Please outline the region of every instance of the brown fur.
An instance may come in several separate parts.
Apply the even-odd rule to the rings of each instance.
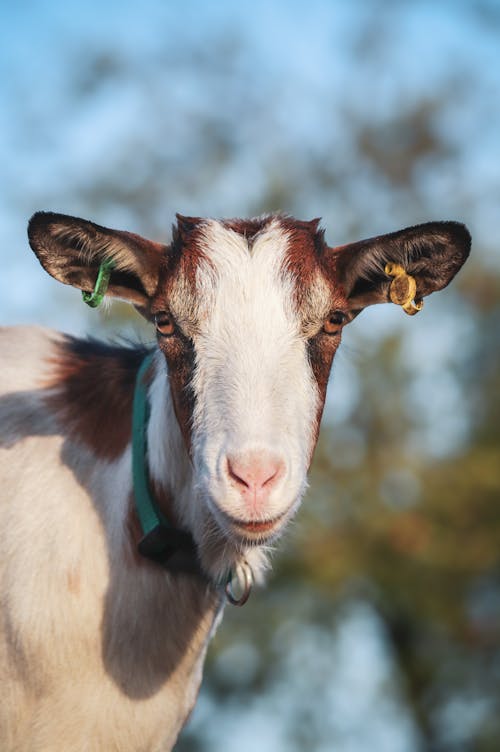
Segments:
[[[177,214],[177,225],[173,225],[172,236],[172,241],[158,288],[163,296],[169,290],[171,283],[175,276],[182,275],[194,289],[196,278],[196,274],[200,259],[204,256],[200,241],[204,221],[200,218],[187,217]]]
[[[191,296],[195,297],[196,275],[200,260],[205,257],[200,240],[204,221],[196,217],[187,217],[177,214],[177,224],[173,228],[173,237],[171,246],[161,273],[157,293],[152,302],[151,309],[153,315],[168,309],[168,302],[172,284],[175,279],[182,278],[190,289]],[[191,424],[194,406],[194,394],[190,387],[194,365],[194,348],[189,337],[179,331],[176,337],[159,339],[159,346],[167,359],[170,385],[175,413],[189,454],[191,449]]]
[[[189,454],[191,454],[191,442],[192,420],[194,408],[195,396],[191,386],[194,364],[194,354],[192,346],[189,343],[179,348],[179,352],[176,358],[176,367],[169,370],[169,377],[174,408],[177,420],[179,424],[186,448]]]
[[[53,373],[48,385],[50,389],[47,398],[48,407],[53,408],[73,440],[82,443],[93,451],[98,458],[108,460],[118,459],[130,441],[133,394],[137,370],[148,351],[140,347],[117,347],[90,340],[80,340],[68,336],[59,344],[51,361]]]
[[[342,288],[334,283],[335,277],[331,273],[329,251],[324,239],[324,231],[318,228],[319,220],[315,219],[307,222],[303,222],[287,217],[280,217],[281,224],[288,234],[289,240],[286,268],[292,274],[295,281],[296,302],[303,320],[307,322],[310,315],[314,315],[314,306],[309,298],[310,291],[320,273],[328,298],[324,306],[327,311],[343,310],[348,306]],[[329,335],[323,332],[321,320],[315,324],[320,326],[319,331],[308,341],[308,354],[319,395],[318,406],[314,429],[314,447],[317,441],[332,361],[340,341],[340,326],[339,336]]]
[[[265,216],[265,217],[250,219],[232,219],[224,220],[223,223],[224,227],[245,237],[249,242],[270,223],[271,217]]]
[[[308,343],[308,353],[309,359],[318,390],[319,396],[318,405],[314,428],[314,436],[310,461],[318,439],[320,424],[325,402],[328,383],[333,358],[340,343],[340,336],[333,336],[321,332]]]

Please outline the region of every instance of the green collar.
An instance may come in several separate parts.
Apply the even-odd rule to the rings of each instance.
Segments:
[[[172,572],[177,571],[205,576],[200,566],[195,543],[191,535],[184,531],[174,528],[158,508],[150,492],[146,462],[147,452],[147,429],[150,409],[147,394],[148,384],[147,373],[153,361],[154,356],[151,352],[143,361],[137,374],[133,402],[132,427],[132,470],[135,506],[143,536],[137,547],[140,554],[145,557],[151,559]],[[252,571],[247,563],[243,562],[215,587],[223,587],[228,601],[234,605],[242,605],[247,601],[252,589],[253,581]]]
[[[132,426],[132,469],[135,505],[143,536],[138,545],[138,550],[141,555],[171,569],[200,573],[201,571],[198,561],[195,543],[190,534],[173,527],[161,512],[151,495],[146,464],[147,450],[147,428],[149,417],[149,405],[147,397],[147,373],[153,361],[153,354],[149,354],[143,361],[137,375],[133,403]]]

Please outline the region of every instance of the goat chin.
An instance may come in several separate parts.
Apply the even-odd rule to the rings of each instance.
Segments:
[[[275,541],[282,535],[284,528],[294,511],[295,504],[292,504],[279,514],[273,517],[257,516],[249,516],[245,519],[234,517],[212,504],[213,513],[226,538],[246,546],[266,545]]]
[[[269,567],[269,559],[274,544],[282,534],[286,523],[286,519],[265,535],[252,535],[243,531],[236,530],[223,514],[215,512],[212,504],[205,503],[203,511],[194,527],[194,535],[202,568],[214,582],[220,582],[227,577],[228,572],[244,563],[248,564],[252,570],[253,579],[256,584],[264,584],[266,571]]]

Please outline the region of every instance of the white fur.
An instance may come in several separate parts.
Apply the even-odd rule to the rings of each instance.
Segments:
[[[273,453],[283,461],[285,470],[256,519],[266,520],[281,517],[278,533],[297,509],[306,484],[306,474],[312,447],[318,393],[308,360],[302,320],[294,304],[294,282],[287,270],[288,237],[277,219],[272,219],[251,242],[214,220],[204,221],[201,248],[203,254],[198,268],[195,294],[184,279],[178,279],[170,298],[170,305],[180,326],[190,333],[195,345],[196,365],[192,384],[196,398],[192,436],[195,492],[187,502],[194,511],[189,521],[205,565],[217,577],[242,560],[248,560],[259,580],[266,565],[265,548],[252,546],[237,536],[226,516],[242,520],[253,520],[241,495],[231,482],[226,470],[228,454],[244,455],[256,451]]]
[[[204,581],[183,577],[174,578],[157,566],[139,566],[133,561],[125,526],[131,483],[131,447],[113,464],[97,460],[92,453],[64,436],[44,402],[43,377],[48,375],[54,335],[40,329],[1,330],[0,345],[7,367],[0,369],[0,489],[0,583],[1,601],[0,642],[0,749],[4,752],[87,752],[91,750],[125,752],[170,750],[193,705],[199,686],[205,653],[221,603]],[[169,465],[172,471],[180,455],[174,447]]]

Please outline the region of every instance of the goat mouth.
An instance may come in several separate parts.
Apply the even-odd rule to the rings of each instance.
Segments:
[[[235,518],[223,512],[226,524],[236,536],[242,539],[245,544],[256,545],[264,543],[277,536],[283,525],[288,512],[285,512],[271,519],[259,520],[243,520]]]
[[[277,519],[262,521],[253,521],[247,522],[232,520],[232,525],[252,534],[260,534],[267,533],[275,529],[281,518],[275,518]]]

